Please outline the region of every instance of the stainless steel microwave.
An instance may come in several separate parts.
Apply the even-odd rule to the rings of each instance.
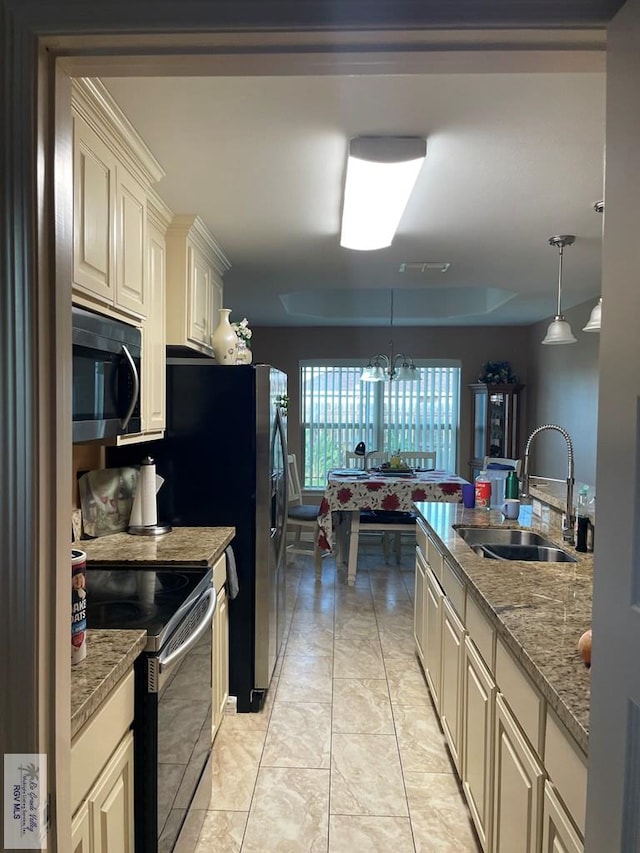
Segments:
[[[138,327],[73,306],[72,319],[73,365],[72,399],[73,403],[73,442],[79,442],[141,432],[140,403],[141,345],[141,333]]]

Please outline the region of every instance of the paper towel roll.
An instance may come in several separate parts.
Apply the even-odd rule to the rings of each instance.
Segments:
[[[152,459],[146,458],[141,465],[130,520],[130,526],[148,526],[157,524],[156,483],[156,468]]]

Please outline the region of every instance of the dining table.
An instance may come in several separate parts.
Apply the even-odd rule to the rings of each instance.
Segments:
[[[339,530],[346,538],[350,535],[356,518],[362,510],[380,510],[392,512],[412,512],[414,502],[436,501],[445,502],[462,502],[462,485],[469,482],[453,472],[438,469],[414,470],[405,473],[386,469],[368,470],[333,469],[328,472],[326,484],[318,515],[318,546],[325,551],[336,551],[336,562],[343,565],[345,549],[342,536],[336,536],[336,526],[333,519],[340,521]],[[348,583],[355,583],[357,549],[349,548]]]

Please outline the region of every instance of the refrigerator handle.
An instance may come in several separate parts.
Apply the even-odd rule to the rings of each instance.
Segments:
[[[282,417],[279,405],[276,409],[276,427],[275,431],[281,446],[283,465],[282,477],[284,493],[282,511],[282,517],[276,520],[280,525],[282,532],[280,537],[279,550],[277,557],[277,565],[281,566],[286,547],[287,522],[288,510],[288,473],[287,469],[288,461],[288,452],[286,436]]]

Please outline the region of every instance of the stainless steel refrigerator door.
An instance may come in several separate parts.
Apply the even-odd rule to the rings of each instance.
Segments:
[[[276,398],[286,393],[286,375],[268,366],[257,365],[256,370],[256,528],[255,619],[255,688],[268,689],[284,636],[285,618],[285,589],[284,566],[287,508],[287,490],[286,469],[287,445],[284,424]]]

